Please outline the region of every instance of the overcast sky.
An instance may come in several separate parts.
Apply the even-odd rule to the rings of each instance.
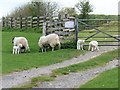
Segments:
[[[94,10],[93,10],[92,14],[105,14],[110,15],[108,14],[113,15],[117,15],[118,13],[118,3],[120,0],[89,0],[92,5],[94,6]],[[8,14],[17,7],[18,7],[27,3],[31,1],[32,0],[1,0],[0,3],[0,19],[2,16],[6,16]],[[80,0],[45,0],[48,1],[54,1],[59,3],[60,7],[60,8],[65,7],[74,7],[74,5]],[[41,0],[37,0],[39,1]]]

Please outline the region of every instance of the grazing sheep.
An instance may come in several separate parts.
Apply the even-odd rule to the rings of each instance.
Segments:
[[[19,54],[21,51],[22,44],[17,45],[19,46],[13,46],[13,54]]]
[[[92,41],[89,43],[89,47],[88,50],[95,51],[95,50],[99,50],[98,43],[97,41]]]
[[[27,39],[24,37],[14,37],[12,40],[12,42],[14,46],[19,46],[17,45],[22,44],[23,47],[21,47],[26,49],[23,51],[28,51],[26,50],[30,51],[30,50]]]
[[[59,37],[58,35],[53,33],[54,34],[48,34],[50,35],[40,37],[38,44],[39,46],[42,50],[42,53],[44,49],[46,53],[46,48],[49,44],[51,48],[52,46],[52,51],[54,51],[54,47],[57,45],[59,45],[59,50],[61,46],[60,42]]]
[[[78,40],[77,43],[77,49],[80,50],[80,47],[82,51],[83,49],[83,43],[86,41],[84,40]]]

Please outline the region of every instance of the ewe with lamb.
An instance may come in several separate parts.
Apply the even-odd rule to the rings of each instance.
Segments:
[[[26,50],[23,51],[30,51],[30,50],[27,39],[24,37],[14,37],[12,40],[13,46],[19,46],[21,44],[22,45],[21,50],[22,48]]]

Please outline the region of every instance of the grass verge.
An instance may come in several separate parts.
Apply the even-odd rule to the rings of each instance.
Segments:
[[[102,73],[98,76],[95,78],[91,80],[85,84],[79,87],[82,88],[118,88],[118,68],[114,68],[114,69],[109,70]]]
[[[37,82],[52,81],[55,79],[55,78],[48,76],[40,76],[32,78],[31,83],[18,87],[19,88],[31,88],[39,86],[37,84]]]

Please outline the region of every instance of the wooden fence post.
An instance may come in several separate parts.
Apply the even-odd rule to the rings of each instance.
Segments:
[[[5,17],[2,17],[2,27],[5,27]]]
[[[15,21],[17,21],[15,16],[14,19],[14,28],[18,27],[17,26],[17,22]]]
[[[20,14],[20,27],[22,30],[22,16]]]
[[[6,16],[5,23],[6,25],[4,26],[8,27],[8,18]]]
[[[25,17],[25,26],[26,30],[28,26],[27,23],[27,17]]]
[[[10,28],[14,27],[13,26],[12,23],[13,25],[13,17],[11,17],[10,20]]]
[[[78,37],[78,18],[76,18],[75,21],[75,42],[77,45]]]
[[[39,16],[37,16],[37,28],[39,28]]]
[[[33,28],[33,16],[31,16],[31,28]]]
[[[46,28],[46,18],[45,16],[43,20],[43,25],[42,34],[44,37],[47,33]]]

